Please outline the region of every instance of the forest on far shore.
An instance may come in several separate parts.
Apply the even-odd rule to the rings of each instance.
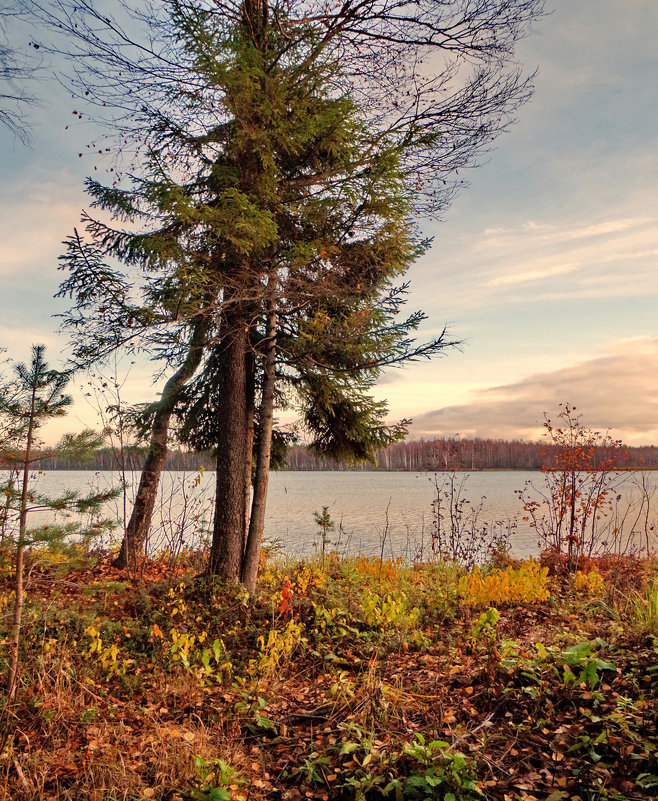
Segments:
[[[292,445],[287,451],[285,466],[279,469],[298,471],[360,470],[365,471],[417,471],[540,470],[546,459],[546,443],[514,440],[475,438],[471,439],[444,438],[429,440],[422,439],[399,442],[377,452],[376,463],[350,464],[318,456],[306,445]],[[147,447],[129,446],[121,450],[110,447],[101,448],[89,463],[57,457],[41,461],[41,469],[50,470],[141,470],[147,451]],[[165,470],[195,471],[202,467],[213,469],[214,460],[209,452],[171,450],[167,456]],[[633,469],[658,469],[658,447],[653,445],[624,447],[624,458],[618,466]]]

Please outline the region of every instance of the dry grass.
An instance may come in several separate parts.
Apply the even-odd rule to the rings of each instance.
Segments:
[[[599,564],[606,595],[592,599],[577,591],[570,576],[553,576],[548,602],[507,605],[490,633],[473,634],[480,613],[459,597],[459,571],[453,567],[389,565],[382,571],[366,561],[329,559],[323,574],[316,565],[287,563],[265,567],[259,598],[249,602],[235,589],[204,587],[181,571],[169,582],[157,564],[144,572],[149,582],[135,586],[103,562],[69,573],[45,569],[30,588],[19,703],[2,712],[3,747],[0,752],[0,799],[23,801],[136,801],[147,797],[170,801],[211,801],[215,798],[285,801],[380,798],[390,776],[422,776],[463,750],[469,770],[477,772],[480,796],[463,789],[460,798],[525,799],[544,798],[552,785],[576,796],[587,785],[594,793],[600,764],[613,773],[604,786],[618,798],[650,799],[653,793],[633,784],[638,774],[658,772],[653,748],[658,709],[651,693],[651,660],[658,658],[646,627],[620,599],[643,588],[652,565],[635,563],[625,586],[615,568]],[[579,775],[573,772],[583,753],[566,751],[556,763],[550,733],[566,725],[573,732],[591,730],[591,714],[619,716],[617,697],[631,697],[627,736]],[[560,651],[571,643],[604,637],[614,650],[604,652],[620,669],[607,675],[603,700],[563,682]],[[448,742],[451,749],[422,766],[404,751],[418,734]],[[91,624],[101,633],[104,647],[117,646],[117,658],[104,668],[85,631]],[[209,671],[203,666],[202,651],[220,637],[231,665],[230,675],[208,654]],[[187,668],[172,649],[172,629],[196,638],[186,653]],[[276,660],[263,655],[270,631],[282,656]],[[459,789],[466,767],[461,777],[439,787],[436,798]],[[372,598],[380,598],[382,615],[372,615]],[[236,773],[222,782],[222,762]],[[613,615],[605,605],[617,598]],[[539,658],[543,647],[553,655]],[[528,685],[529,672],[538,677]]]

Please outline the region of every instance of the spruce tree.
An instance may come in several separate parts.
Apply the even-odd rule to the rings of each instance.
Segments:
[[[154,280],[142,293],[147,302],[127,321],[143,320],[149,337],[161,308],[179,366],[186,360],[193,320],[207,320],[203,380],[213,413],[209,431],[217,452],[216,512],[210,570],[234,581],[244,577],[248,489],[253,441],[258,441],[257,474],[267,476],[274,401],[300,404],[323,452],[369,457],[373,443],[401,435],[405,426],[387,429],[381,420],[386,410],[367,397],[382,366],[442,350],[445,337],[417,347],[410,335],[423,317],[417,314],[397,322],[404,292],[395,285],[424,248],[412,224],[413,212],[441,213],[451,195],[455,170],[467,164],[507,123],[510,111],[529,94],[529,86],[510,63],[514,43],[541,3],[489,0],[467,10],[458,3],[347,3],[335,12],[320,6],[311,14],[304,4],[250,0],[227,4],[191,4],[174,1],[166,5],[169,17],[152,20],[153,46],[141,51],[145,60],[131,60],[128,40],[113,54],[85,24],[105,21],[86,6],[81,13],[86,23],[63,26],[111,70],[125,70],[127,84],[140,102],[132,132],[143,140],[136,157],[142,166],[128,187],[87,182],[95,204],[134,222],[138,229],[119,230],[89,217],[87,228],[101,252],[151,272]],[[419,57],[434,50],[447,58],[437,72],[422,78]],[[101,320],[109,305],[88,294],[84,316]],[[84,89],[99,99],[105,91],[96,71]],[[261,529],[262,503],[250,522]],[[265,499],[258,480],[255,501]],[[174,362],[165,348],[157,352]]]

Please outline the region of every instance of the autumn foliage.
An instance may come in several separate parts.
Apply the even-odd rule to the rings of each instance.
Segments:
[[[544,487],[535,487],[531,481],[518,494],[523,504],[524,518],[537,532],[541,546],[552,550],[558,555],[566,554],[568,569],[575,570],[581,559],[609,549],[615,544],[618,532],[611,523],[623,471],[628,460],[628,453],[620,441],[585,427],[574,406],[563,404],[556,424],[547,416],[544,424],[546,443],[542,468]]]
[[[517,568],[510,566],[503,570],[482,571],[480,567],[476,566],[461,578],[459,584],[460,593],[469,605],[480,608],[492,606],[501,607],[516,603],[530,604],[549,600],[550,594],[547,567],[543,567],[532,559],[523,563]]]
[[[326,553],[325,562],[264,559],[257,595],[197,578],[199,557],[146,562],[141,584],[111,566],[110,556],[91,556],[80,547],[56,556],[45,550],[29,555],[30,586],[21,683],[16,704],[3,715],[5,798],[81,800],[238,801],[361,799],[479,799],[610,798],[646,801],[655,797],[651,776],[658,776],[656,755],[658,588],[653,564],[589,560],[574,577],[556,574],[533,560],[498,568],[482,565],[468,571],[452,563],[416,564]],[[0,560],[0,611],[11,602],[11,562]]]

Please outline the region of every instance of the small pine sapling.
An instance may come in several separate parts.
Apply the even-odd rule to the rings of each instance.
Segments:
[[[14,583],[15,595],[10,645],[10,659],[7,686],[8,703],[14,702],[18,689],[19,651],[25,595],[24,575],[26,551],[35,546],[60,544],[73,535],[87,540],[111,524],[98,518],[84,530],[77,523],[42,525],[36,528],[28,528],[29,514],[35,512],[97,514],[104,503],[118,494],[118,489],[83,496],[73,491],[66,491],[56,498],[40,493],[34,485],[33,469],[41,460],[57,456],[80,459],[90,456],[102,443],[102,438],[90,430],[65,435],[55,447],[45,447],[39,431],[49,420],[65,414],[72,400],[64,391],[70,379],[70,374],[49,369],[44,359],[44,345],[35,345],[29,365],[19,364],[14,365],[14,377],[0,386],[0,465],[9,470],[9,477],[0,489],[3,493],[2,530],[4,541],[12,543],[14,551],[15,575]]]
[[[328,506],[322,506],[322,513],[314,511],[314,520],[319,529],[321,548],[321,565],[324,570],[326,550],[327,546],[331,544],[331,540],[329,538],[329,534],[335,529],[335,523],[331,517]]]

